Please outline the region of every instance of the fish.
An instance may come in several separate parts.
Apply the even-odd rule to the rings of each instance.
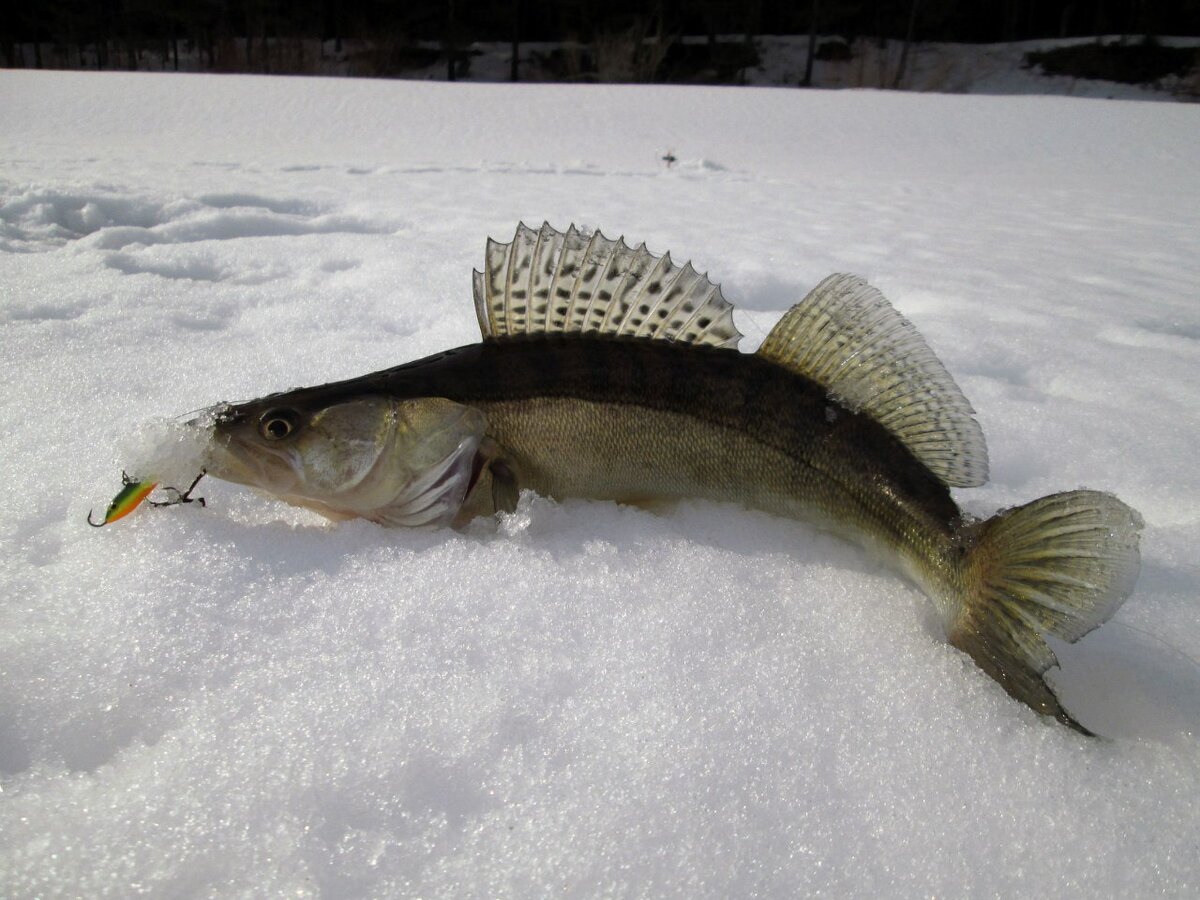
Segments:
[[[830,275],[783,315],[754,354],[741,352],[732,310],[719,285],[693,267],[587,229],[556,230],[547,223],[536,229],[522,224],[508,243],[490,240],[472,285],[482,340],[371,374],[214,407],[205,469],[210,476],[246,485],[335,520],[362,518],[390,527],[461,527],[473,520],[515,510],[522,490],[557,499],[584,498],[650,506],[688,498],[730,503],[812,523],[869,549],[921,588],[937,610],[946,638],[1019,702],[1083,734],[1092,733],[1066,710],[1043,676],[1058,662],[1046,636],[1073,643],[1109,619],[1132,592],[1138,575],[1141,517],[1113,494],[1081,488],[1045,496],[979,521],[961,511],[950,491],[985,484],[989,462],[983,432],[964,394],[916,329],[869,282],[851,274]]]

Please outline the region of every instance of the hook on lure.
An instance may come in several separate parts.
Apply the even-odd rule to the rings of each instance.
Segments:
[[[156,481],[134,479],[122,471],[123,488],[110,503],[102,521],[93,521],[93,511],[89,511],[87,521],[90,526],[99,528],[112,523],[128,515],[142,503],[158,485]],[[204,469],[200,473],[186,490],[182,492],[172,486],[163,489],[172,492],[174,496],[162,501],[149,501],[151,506],[160,507],[197,502],[202,506],[206,506],[204,498],[191,496],[192,492],[206,473]]]

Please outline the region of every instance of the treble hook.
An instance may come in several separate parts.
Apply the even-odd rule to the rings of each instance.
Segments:
[[[191,493],[206,474],[203,468],[188,488],[181,493],[177,488],[164,486],[164,490],[174,492],[175,497],[164,501],[158,501],[148,500],[149,505],[156,507],[163,507],[191,503],[197,503],[202,507],[206,507],[206,500],[202,497],[190,497]]]

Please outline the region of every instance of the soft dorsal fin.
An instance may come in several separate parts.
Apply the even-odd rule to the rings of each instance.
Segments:
[[[484,339],[527,334],[573,333],[660,339],[735,349],[741,336],[732,321],[733,307],[724,299],[718,286],[687,264],[679,267],[670,257],[651,254],[643,244],[631,249],[622,239],[610,240],[597,231],[583,234],[572,225],[565,234],[546,224],[536,231],[521,224],[510,244],[488,240],[484,272],[474,272],[474,301]]]
[[[827,277],[776,324],[757,354],[821,383],[836,398],[854,410],[868,414],[895,435],[923,463],[948,486],[975,487],[987,481],[987,452],[982,430],[962,392],[918,332],[878,291],[857,276],[840,274]]]

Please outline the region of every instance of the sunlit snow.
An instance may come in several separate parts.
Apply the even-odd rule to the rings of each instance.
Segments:
[[[1200,107],[1120,101],[714,88],[452,85],[242,77],[0,72],[0,792],[0,892],[8,896],[402,896],[1193,895],[1200,893],[1200,466]],[[975,406],[990,445],[992,482],[955,496],[974,515],[1080,485],[1115,492],[1145,516],[1141,581],[1112,622],[1061,654],[1053,679],[1069,709],[1108,740],[1087,740],[1021,707],[942,639],[930,603],[895,571],[813,527],[725,506],[689,502],[668,513],[525,497],[517,514],[463,531],[386,531],[363,521],[336,525],[227,484],[202,482],[207,505],[145,510],[98,531],[84,517],[108,504],[151,424],[216,403],[364,373],[478,339],[469,281],[489,235],[507,241],[518,221],[602,227],[707,270],[734,304],[751,350],[785,309],[831,271],[865,275],[922,331]]]

